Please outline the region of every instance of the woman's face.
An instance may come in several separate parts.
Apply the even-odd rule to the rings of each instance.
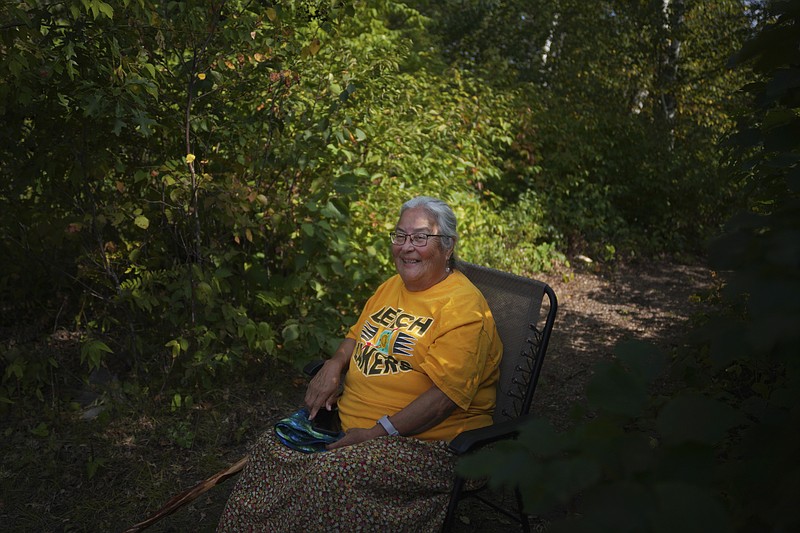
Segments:
[[[452,248],[443,250],[438,237],[429,237],[426,245],[422,247],[416,247],[411,244],[410,238],[406,238],[405,243],[401,245],[392,244],[392,252],[397,270],[408,290],[416,292],[428,289],[444,279],[447,275],[446,269],[448,257],[452,254]],[[439,228],[422,207],[405,210],[396,226],[396,232],[409,235],[417,233],[432,234],[439,234]]]

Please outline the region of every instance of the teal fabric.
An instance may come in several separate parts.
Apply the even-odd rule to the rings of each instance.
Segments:
[[[345,435],[341,432],[331,431],[316,427],[308,417],[309,413],[306,408],[302,408],[288,417],[281,420],[275,425],[275,431],[280,441],[289,448],[306,453],[325,451],[325,446],[338,440]]]

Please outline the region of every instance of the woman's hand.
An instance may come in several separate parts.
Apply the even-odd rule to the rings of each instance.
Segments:
[[[391,416],[390,420],[401,435],[410,436],[424,431],[436,425],[446,419],[458,406],[438,388],[434,385],[399,412]],[[327,446],[327,450],[333,450],[387,435],[387,431],[378,423],[371,428],[354,428],[348,431],[343,438]]]
[[[352,445],[386,435],[385,431],[381,426],[377,425],[370,429],[360,428],[354,428],[348,431],[343,438],[333,443],[326,446],[326,450],[333,450]]]
[[[309,411],[309,418],[313,420],[319,410],[323,407],[329,411],[333,408],[340,391],[341,375],[346,369],[351,355],[355,347],[355,340],[346,338],[340,345],[333,357],[325,362],[322,367],[311,380],[307,389],[304,402]]]

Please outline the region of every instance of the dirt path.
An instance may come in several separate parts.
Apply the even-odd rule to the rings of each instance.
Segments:
[[[544,275],[540,277],[552,286],[559,298],[559,313],[534,403],[537,413],[549,419],[559,428],[566,424],[566,406],[582,398],[584,389],[595,363],[612,357],[614,346],[621,340],[630,338],[653,341],[666,349],[676,345],[685,332],[690,317],[705,310],[705,295],[714,286],[714,274],[705,267],[661,262],[626,265],[602,274],[593,273],[588,269],[575,271],[571,279],[565,280],[563,276]]]

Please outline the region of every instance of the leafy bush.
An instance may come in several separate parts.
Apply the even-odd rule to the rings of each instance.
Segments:
[[[488,255],[496,228],[508,223],[493,213],[497,205],[483,184],[500,179],[498,148],[509,142],[509,123],[501,117],[513,110],[513,99],[493,94],[478,81],[426,58],[430,52],[417,46],[416,37],[425,34],[425,18],[401,4],[385,1],[351,7],[303,1],[266,8],[246,2],[202,3],[75,1],[53,4],[39,1],[2,9],[12,23],[2,33],[10,53],[1,65],[4,120],[0,196],[4,226],[1,287],[6,294],[47,306],[55,293],[69,303],[52,320],[63,314],[82,335],[83,346],[69,367],[81,379],[100,367],[149,383],[152,390],[210,389],[222,378],[277,357],[297,364],[331,351],[365,298],[391,270],[386,235],[402,202],[415,195],[434,192],[451,201],[461,213],[466,253],[501,267],[505,258]],[[41,391],[52,367],[17,349],[4,355],[4,398]]]
[[[14,51],[4,63],[4,153],[3,220],[16,229],[2,240],[8,251],[2,282],[3,290],[47,301],[54,290],[68,293],[77,326],[86,332],[82,359],[88,371],[101,365],[180,387],[210,387],[212,378],[270,356],[298,360],[331,349],[332,337],[341,331],[353,300],[362,296],[338,281],[345,278],[358,282],[370,277],[350,242],[348,200],[360,178],[343,148],[356,144],[348,135],[348,96],[354,89],[339,78],[374,75],[367,64],[361,72],[339,57],[334,38],[343,9],[328,7],[309,18],[309,1],[266,10],[243,1],[222,4],[141,2],[118,5],[78,1],[55,4],[32,2],[6,12],[15,22],[3,32]],[[33,79],[25,68],[42,64],[42,77]],[[21,377],[17,365],[5,377]]]
[[[604,19],[621,47],[611,53],[605,34],[587,35],[585,17],[603,16],[606,5],[565,11],[563,46],[546,69],[534,66],[556,6],[545,3],[425,2],[291,0],[277,3],[68,0],[0,4],[0,40],[0,285],[2,322],[25,306],[36,309],[39,338],[62,327],[78,332],[84,344],[56,367],[24,345],[3,349],[3,397],[40,393],[53,375],[80,380],[99,367],[149,383],[153,390],[204,388],[276,357],[298,363],[329,351],[371,290],[392,271],[386,238],[402,202],[418,194],[438,195],[453,205],[462,224],[459,251],[464,259],[524,274],[552,268],[577,251],[610,255],[626,246],[656,249],[694,240],[725,211],[713,168],[717,152],[708,141],[727,127],[727,111],[704,108],[705,88],[683,83],[684,100],[699,109],[675,127],[675,151],[665,149],[669,128],[654,128],[653,110],[631,113],[631,94],[642,87],[655,87],[639,38],[641,22],[663,11],[632,7]],[[691,10],[694,40],[707,15],[729,2]],[[708,73],[714,57],[701,57],[691,72]],[[521,47],[509,49],[507,35],[527,36],[533,23],[537,39],[511,39]],[[739,23],[725,18],[713,31],[723,34]],[[547,18],[518,16],[540,7]],[[720,75],[711,86],[719,92],[728,80]],[[576,35],[598,44],[587,48]],[[653,43],[666,42],[654,30]]]

